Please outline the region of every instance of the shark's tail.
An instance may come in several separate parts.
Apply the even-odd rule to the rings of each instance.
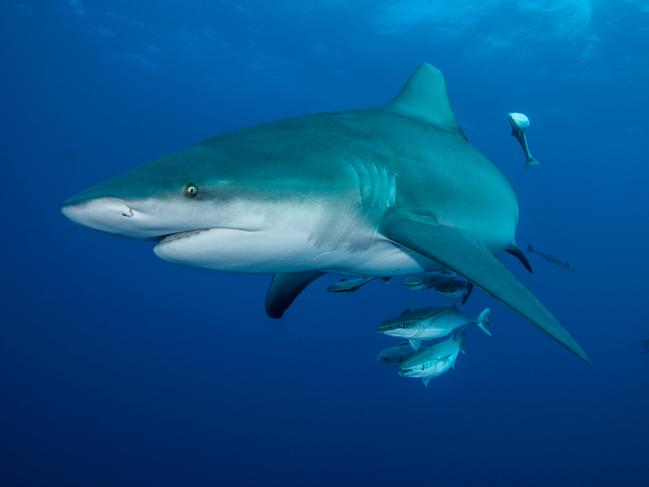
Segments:
[[[477,325],[483,332],[489,336],[493,336],[491,332],[487,327],[490,322],[490,309],[486,307],[479,315],[476,320]]]

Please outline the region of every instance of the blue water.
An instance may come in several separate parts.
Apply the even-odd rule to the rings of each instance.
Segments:
[[[646,313],[648,217],[649,4],[645,1],[353,1],[95,1],[25,2],[0,0],[1,225],[2,287],[0,317],[0,486],[252,485],[267,486],[396,485],[645,485],[649,453],[649,355],[640,356],[641,340],[649,337]],[[375,333],[376,324],[408,307],[445,304],[433,294],[375,282],[349,297],[324,292],[333,275],[311,285],[280,322],[265,318],[262,299],[270,276],[228,275],[175,266],[156,259],[149,244],[104,235],[70,224],[58,211],[59,202],[87,186],[150,159],[215,134],[260,122],[313,112],[377,106],[386,103],[421,62],[431,62],[444,70],[454,111],[471,141],[495,160],[517,190],[521,211],[517,238],[570,261],[578,271],[568,273],[535,258],[532,277],[509,255],[502,260],[551,308],[592,357],[590,366],[576,359],[503,306],[476,290],[465,309],[472,314],[491,306],[493,338],[471,332],[456,368],[424,388],[419,380],[401,378],[374,357],[395,341]],[[531,116],[530,146],[542,166],[527,172],[504,115],[519,110]]]

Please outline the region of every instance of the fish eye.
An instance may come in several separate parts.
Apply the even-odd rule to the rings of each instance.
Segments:
[[[425,370],[425,365],[423,364],[422,363],[421,368],[422,371]]]
[[[185,187],[184,192],[185,196],[190,197],[190,198],[196,196],[198,192],[198,189],[196,185],[192,183],[188,183]]]

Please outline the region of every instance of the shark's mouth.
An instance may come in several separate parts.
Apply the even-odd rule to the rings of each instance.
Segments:
[[[170,243],[188,239],[195,237],[199,235],[211,232],[223,230],[227,231],[250,232],[254,232],[258,229],[247,228],[227,227],[209,227],[207,228],[203,228],[180,232],[164,235],[158,238],[157,246],[162,246]]]
[[[211,228],[200,229],[192,230],[176,233],[171,234],[163,236],[159,239],[158,245],[162,245],[170,242],[192,237],[205,232],[212,230]]]
[[[163,236],[153,249],[155,255],[165,261],[173,263],[214,270],[245,272],[258,272],[260,264],[265,264],[269,259],[264,246],[260,245],[254,231],[230,228],[216,227],[205,228],[179,232]]]

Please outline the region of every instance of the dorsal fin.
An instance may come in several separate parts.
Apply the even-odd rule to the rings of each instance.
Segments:
[[[442,72],[437,68],[427,63],[419,67],[409,79],[396,97],[385,107],[389,111],[434,125],[438,128],[456,133],[466,139],[451,109]]]

